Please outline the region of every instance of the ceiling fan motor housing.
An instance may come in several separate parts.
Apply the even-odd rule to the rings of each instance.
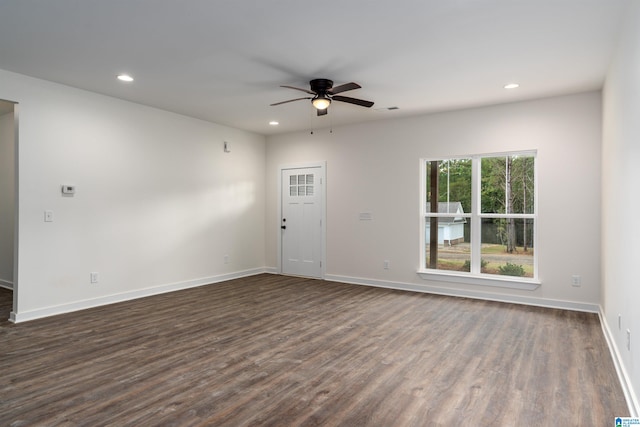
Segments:
[[[333,87],[333,82],[332,80],[324,79],[314,79],[310,81],[310,87],[312,91],[317,93],[318,95],[325,94]]]

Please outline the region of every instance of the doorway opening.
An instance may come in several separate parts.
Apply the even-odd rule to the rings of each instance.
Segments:
[[[18,164],[17,160],[18,156],[18,118],[17,103],[0,99],[0,289],[0,320],[12,318],[17,304],[17,270],[18,222],[17,217],[18,205],[18,176],[17,172]]]

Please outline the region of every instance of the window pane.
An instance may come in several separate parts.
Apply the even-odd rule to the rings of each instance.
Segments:
[[[472,175],[472,159],[447,159],[449,160],[429,161],[426,162],[426,196],[425,200],[427,201],[426,212],[438,212],[442,213],[457,212],[459,207],[465,212],[471,212],[471,195],[472,187],[471,183]],[[438,205],[434,204],[439,201]]]
[[[483,218],[481,228],[481,273],[511,276],[534,277],[534,254],[533,241],[534,219],[510,218]]]
[[[425,218],[425,268],[466,272],[470,272],[470,222],[468,218],[460,217],[442,217]],[[431,242],[431,225],[434,225],[434,243]]]
[[[534,213],[534,170],[535,158],[530,155],[514,155],[499,157],[489,157],[481,159],[481,192],[480,196],[482,213],[525,213],[530,214]]]

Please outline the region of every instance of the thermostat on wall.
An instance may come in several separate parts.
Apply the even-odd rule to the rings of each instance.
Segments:
[[[69,185],[62,185],[61,190],[63,195],[69,196],[73,196],[75,193],[75,186]]]

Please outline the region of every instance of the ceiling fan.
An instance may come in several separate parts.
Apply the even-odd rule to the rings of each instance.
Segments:
[[[374,105],[374,102],[338,95],[337,94],[348,91],[361,88],[359,84],[353,82],[333,87],[333,81],[326,79],[314,79],[310,81],[310,90],[286,85],[282,85],[282,87],[298,90],[314,96],[298,98],[271,104],[271,106],[281,105],[282,104],[305,99],[310,99],[312,104],[317,110],[317,115],[322,116],[327,114],[327,108],[333,100],[357,105],[369,108]]]

